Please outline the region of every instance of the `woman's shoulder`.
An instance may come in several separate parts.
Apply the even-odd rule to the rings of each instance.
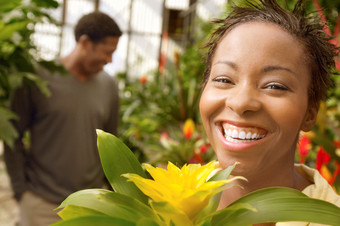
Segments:
[[[302,176],[311,182],[312,184],[308,186],[304,189],[302,191],[303,193],[312,198],[314,198],[324,200],[334,204],[340,207],[340,196],[328,182],[322,176],[317,170],[309,167],[303,164],[296,164],[295,166],[295,170]]]

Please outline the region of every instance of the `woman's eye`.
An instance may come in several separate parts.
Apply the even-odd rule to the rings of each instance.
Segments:
[[[264,87],[268,89],[280,90],[284,91],[289,89],[285,86],[281,84],[277,83],[271,83],[266,86]]]
[[[223,83],[232,84],[231,80],[227,78],[223,77],[216,77],[218,78],[214,78],[213,81],[216,82]]]

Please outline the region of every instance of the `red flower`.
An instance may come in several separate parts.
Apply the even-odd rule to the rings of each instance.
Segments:
[[[140,78],[140,82],[143,84],[144,84],[148,81],[147,80],[146,76],[141,76]]]
[[[202,145],[199,147],[200,153],[204,153],[208,150],[210,145],[208,144],[204,145]]]
[[[311,149],[312,146],[311,143],[310,139],[307,136],[303,135],[300,139],[298,146],[298,149],[300,157],[300,163],[304,163],[306,159],[306,157]]]
[[[340,148],[340,141],[336,141],[336,140],[333,142],[336,147],[339,148]]]
[[[330,162],[331,157],[320,145],[320,147],[317,154],[316,161],[316,168],[320,173],[328,182],[329,184],[333,183],[334,181],[332,183],[333,178],[336,179],[334,177],[328,169],[326,165]],[[334,172],[335,174],[337,173],[335,172]]]
[[[322,146],[320,146],[317,154],[316,161],[316,169],[320,172],[323,165],[325,165],[329,163],[331,156],[324,150]]]
[[[203,164],[204,162],[200,154],[200,150],[197,150],[195,147],[194,149],[194,157],[197,163],[199,163]]]

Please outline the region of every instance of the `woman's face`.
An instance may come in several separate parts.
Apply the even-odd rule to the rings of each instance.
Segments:
[[[252,172],[258,172],[267,167],[293,164],[297,138],[300,130],[308,131],[314,126],[317,110],[308,108],[308,88],[310,81],[310,72],[304,56],[303,48],[295,38],[275,24],[259,22],[251,22],[237,26],[227,33],[218,46],[212,61],[210,75],[201,97],[200,104],[200,111],[204,127],[222,167],[226,167],[237,161],[241,163],[233,172],[244,176]]]

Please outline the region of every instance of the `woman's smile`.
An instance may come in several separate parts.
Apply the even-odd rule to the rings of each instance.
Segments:
[[[255,127],[238,127],[227,123],[223,123],[222,126],[222,133],[223,135],[228,141],[236,143],[246,142],[250,142],[255,141],[261,139],[266,136],[267,132],[267,131],[261,128]]]
[[[268,131],[262,128],[255,126],[237,126],[233,124],[226,122],[220,122],[216,124],[216,131],[221,142],[224,147],[231,151],[241,151],[246,150],[261,143],[259,141],[266,137],[268,133]]]

